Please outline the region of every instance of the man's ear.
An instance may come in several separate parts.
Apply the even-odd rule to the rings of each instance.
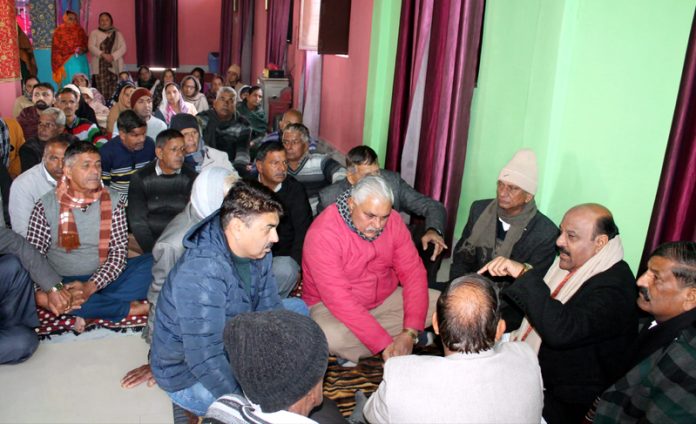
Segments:
[[[439,335],[439,328],[437,316],[437,311],[433,312],[432,320],[432,324],[434,332],[437,335]]]
[[[499,321],[497,326],[495,340],[496,342],[500,340],[505,332],[506,328],[506,324],[505,320],[501,318]]]
[[[696,308],[696,287],[689,287],[685,290],[687,290],[684,302],[684,309],[685,311],[689,311],[695,308]]]
[[[594,241],[595,245],[595,253],[599,252],[608,242],[609,240],[608,236],[606,234],[602,234],[598,236],[597,236]]]
[[[347,170],[346,174],[346,178],[350,184],[352,186],[356,184],[358,182],[356,174],[355,169],[354,167],[349,167]]]
[[[155,149],[155,153],[156,157],[160,160],[162,160],[163,153],[163,149],[159,147],[156,147]]]

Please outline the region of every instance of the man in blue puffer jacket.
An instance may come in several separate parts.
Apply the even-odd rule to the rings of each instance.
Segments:
[[[158,384],[177,405],[202,417],[215,399],[226,394],[242,394],[224,350],[223,332],[226,321],[241,313],[284,308],[307,315],[306,305],[299,299],[287,299],[281,302],[271,268],[272,260],[271,247],[278,239],[276,228],[283,209],[269,190],[255,182],[240,181],[235,184],[226,196],[220,209],[191,229],[184,239],[185,252],[169,274],[160,293],[151,350],[151,362],[152,372]]]

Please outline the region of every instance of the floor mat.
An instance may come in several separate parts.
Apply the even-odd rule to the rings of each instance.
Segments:
[[[335,401],[344,417],[350,416],[355,406],[355,392],[360,389],[367,397],[376,390],[382,380],[383,368],[384,363],[380,354],[362,359],[357,366],[350,368],[339,366],[335,357],[330,356],[328,367],[324,380],[323,392],[326,397]],[[441,348],[436,345],[421,348],[417,346],[414,350],[415,355],[443,355]]]
[[[64,334],[70,332],[78,334],[72,330],[76,317],[72,315],[63,314],[58,317],[49,311],[39,307],[37,313],[39,319],[40,325],[36,330],[40,340],[49,339],[53,336]],[[100,319],[89,320],[85,328],[85,332],[100,328],[118,332],[135,331],[142,331],[147,322],[147,315],[131,315],[118,322]]]

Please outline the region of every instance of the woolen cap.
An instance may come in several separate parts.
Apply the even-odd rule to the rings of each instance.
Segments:
[[[174,115],[171,119],[170,128],[180,131],[184,129],[193,128],[200,131],[197,118],[193,115],[186,113],[180,113]]]
[[[522,149],[515,153],[513,157],[500,172],[498,179],[518,186],[528,193],[535,195],[537,188],[537,162],[535,154],[531,149]]]
[[[311,318],[283,309],[270,311],[245,313],[238,315],[227,323],[224,332],[224,342],[235,377],[250,401],[259,405],[263,411],[268,413],[286,409],[305,396],[318,383],[322,380],[327,367],[328,355],[328,346],[326,338],[320,327]]]
[[[148,89],[141,87],[133,91],[134,92],[131,94],[130,103],[132,109],[135,105],[140,98],[146,96],[152,97],[151,93]]]

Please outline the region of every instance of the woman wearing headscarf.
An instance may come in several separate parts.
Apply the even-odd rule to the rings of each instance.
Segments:
[[[199,113],[209,109],[209,105],[205,95],[201,91],[199,79],[192,75],[188,75],[182,79],[181,83],[183,99],[188,102],[194,105],[194,106]]]
[[[78,15],[74,12],[67,10],[63,16],[63,23],[57,26],[54,31],[51,52],[51,62],[54,81],[61,87],[71,82],[72,76],[76,73],[89,73],[89,66],[86,55],[88,38],[84,30],[79,24]]]
[[[129,81],[121,81],[117,86],[116,91],[112,100],[113,104],[108,115],[107,122],[106,134],[112,134],[114,126],[121,112],[128,109],[131,109],[130,102],[131,93],[136,89],[133,83]]]
[[[142,65],[138,68],[137,88],[141,88],[139,87],[145,88],[153,92],[155,88],[160,84],[160,80],[156,78],[149,68],[149,67]]]
[[[117,29],[113,27],[113,20],[111,15],[107,12],[102,12],[99,16],[99,28],[90,32],[88,46],[92,56],[91,67],[92,73],[97,90],[102,93],[112,93],[115,89],[118,79],[118,75],[124,68],[123,57],[126,52],[126,45],[124,37]]]
[[[107,104],[101,92],[97,89],[91,86],[89,79],[87,75],[82,73],[77,73],[73,75],[72,82],[74,85],[81,89],[86,87],[92,93],[91,97],[94,101],[99,102],[103,105]]]
[[[182,96],[178,85],[174,82],[165,83],[164,90],[166,101],[163,101],[160,110],[165,118],[165,122],[169,125],[173,116],[179,113],[188,113],[195,116],[198,113],[194,105],[184,100]]]
[[[197,78],[198,81],[201,87],[200,92],[205,94],[208,90],[210,85],[205,83],[205,71],[200,67],[196,67],[191,70],[191,75]],[[183,82],[182,85],[183,87]]]
[[[237,110],[239,114],[248,120],[253,131],[252,137],[256,137],[265,135],[267,127],[267,119],[262,104],[263,92],[260,86],[252,86],[247,96],[239,105]]]

